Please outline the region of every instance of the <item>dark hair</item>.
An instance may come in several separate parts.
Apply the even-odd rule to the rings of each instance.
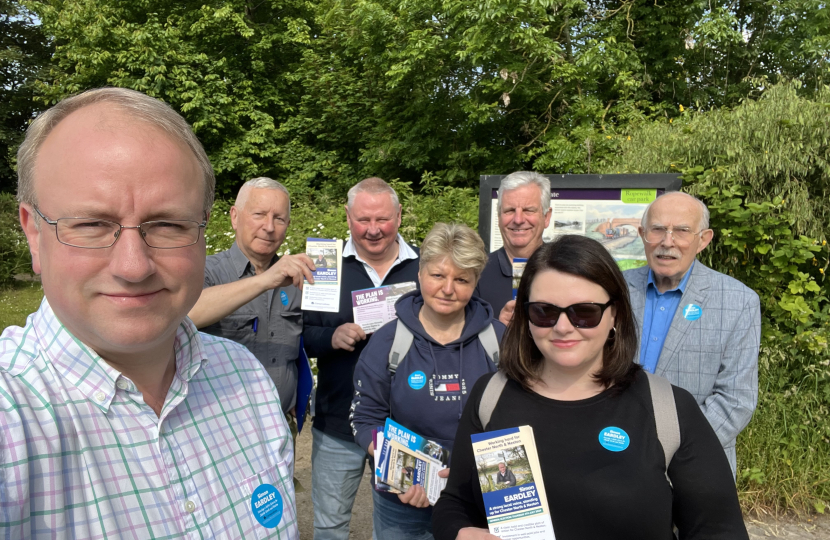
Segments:
[[[626,282],[617,264],[605,248],[598,242],[587,237],[576,235],[565,235],[550,243],[543,244],[529,259],[523,273],[518,290],[513,318],[502,341],[500,369],[527,389],[531,382],[538,381],[544,359],[531,334],[525,305],[528,301],[531,285],[539,272],[546,270],[553,270],[583,278],[602,287],[609,295],[616,309],[615,322],[616,334],[604,345],[602,367],[595,377],[598,383],[607,388],[613,385],[622,389],[629,385],[640,368],[633,360],[637,347],[637,333]]]

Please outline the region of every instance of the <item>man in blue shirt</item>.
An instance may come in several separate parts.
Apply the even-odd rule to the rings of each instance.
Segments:
[[[709,211],[701,201],[685,193],[674,192],[658,197],[645,211],[639,232],[644,242],[648,266],[624,272],[640,334],[640,349],[636,357],[646,370],[665,377],[672,383],[692,393],[721,441],[734,473],[736,469],[735,439],[749,422],[757,403],[757,362],[760,338],[760,304],[758,295],[737,280],[708,268],[695,257],[710,244],[714,233],[709,227]]]

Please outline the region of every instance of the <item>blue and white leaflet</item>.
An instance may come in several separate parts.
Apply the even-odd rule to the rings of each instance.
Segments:
[[[439,444],[424,438],[390,419],[387,419],[384,431],[376,434],[376,441],[380,446],[380,453],[376,452],[376,490],[397,493],[404,493],[414,485],[422,485],[431,504],[435,503],[446,484],[446,479],[439,477],[438,472],[446,467],[449,455],[448,451]]]
[[[313,273],[314,284],[310,284],[306,279],[303,284],[301,309],[305,310],[329,312],[339,312],[341,274],[342,240],[336,239],[329,239],[307,238],[306,247],[306,253],[314,262],[316,269]]]
[[[490,533],[504,540],[554,540],[555,538],[532,429],[529,425],[472,435],[472,444]]]

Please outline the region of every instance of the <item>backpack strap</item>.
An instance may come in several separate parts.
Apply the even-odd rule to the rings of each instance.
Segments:
[[[490,323],[477,335],[488,357],[494,364],[497,370],[499,363],[499,342],[492,323]]]
[[[493,412],[507,382],[507,378],[503,371],[496,371],[494,375],[489,380],[482,395],[478,410],[478,415],[483,429],[486,430]]]
[[[664,450],[666,469],[665,474],[671,485],[667,470],[673,456],[678,449],[681,441],[679,424],[676,405],[671,385],[665,378],[646,372],[649,384],[658,438]]]
[[[409,350],[414,340],[414,336],[410,330],[398,319],[397,321],[395,335],[388,359],[388,369],[390,373],[394,375],[400,362]]]

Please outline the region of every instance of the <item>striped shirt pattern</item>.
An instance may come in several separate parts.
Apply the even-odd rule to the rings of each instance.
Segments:
[[[29,316],[25,327],[8,327],[0,337],[0,539],[39,538],[127,539],[298,538],[293,482],[293,451],[290,433],[282,414],[276,388],[258,360],[247,349],[228,340],[199,333],[188,318],[178,328],[175,343],[176,371],[159,418],[145,402],[134,384],[77,339],[61,324],[45,299],[37,312]],[[253,517],[252,494],[261,484],[273,484],[283,499],[283,517],[275,528],[266,529]]]

